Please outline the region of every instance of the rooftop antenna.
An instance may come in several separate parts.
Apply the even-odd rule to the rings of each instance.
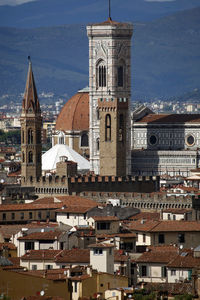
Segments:
[[[111,21],[112,20],[111,15],[111,0],[108,0],[108,4],[109,14],[109,18],[107,18]]]

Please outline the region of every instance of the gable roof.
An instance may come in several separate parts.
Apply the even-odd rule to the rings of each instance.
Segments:
[[[61,235],[63,235],[63,232],[59,231],[50,231],[46,232],[34,232],[27,235],[25,235],[21,237],[18,238],[18,240],[58,240]]]
[[[26,252],[21,258],[21,260],[54,260],[57,255],[63,251],[61,250],[53,250],[47,249],[49,250],[31,250]]]

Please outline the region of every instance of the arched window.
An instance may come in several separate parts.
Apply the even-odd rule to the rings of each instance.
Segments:
[[[32,129],[28,129],[28,144],[33,144],[33,130]]]
[[[37,144],[40,144],[41,142],[41,131],[39,130],[37,130]]]
[[[118,75],[118,85],[119,87],[123,87],[124,83],[124,70],[123,66],[119,66],[118,69],[118,73],[117,71]]]
[[[88,147],[89,143],[88,142],[88,135],[85,133],[83,133],[81,137],[81,147]]]
[[[99,119],[99,108],[97,106],[96,111],[96,115],[98,121]]]
[[[111,141],[111,118],[110,114],[107,114],[105,117],[105,141]]]
[[[22,130],[22,143],[24,143],[24,130]]]
[[[28,154],[28,161],[29,163],[33,163],[33,154],[31,150]]]
[[[41,155],[39,154],[37,154],[37,162],[40,163],[41,163]]]
[[[120,114],[119,117],[119,141],[123,141],[123,137],[124,127],[124,118],[123,114]]]
[[[97,69],[97,83],[98,87],[106,87],[107,76],[106,75],[106,67],[104,62],[102,61],[98,64]]]
[[[22,154],[22,162],[25,162],[25,155],[23,151]]]
[[[96,150],[99,151],[99,138],[97,138],[96,143]]]

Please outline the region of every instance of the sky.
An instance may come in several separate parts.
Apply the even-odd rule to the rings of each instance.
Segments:
[[[9,5],[14,6],[29,2],[34,1],[36,0],[0,0],[0,6],[5,5]],[[143,1],[152,2],[168,2],[177,1],[175,0],[145,0]]]

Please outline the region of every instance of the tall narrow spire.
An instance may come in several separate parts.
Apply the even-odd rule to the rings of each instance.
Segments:
[[[41,113],[40,106],[37,94],[37,92],[35,84],[34,77],[32,69],[32,65],[31,61],[30,56],[28,56],[29,64],[27,79],[26,84],[23,101],[22,104],[22,109],[24,113],[35,113],[33,114]]]

